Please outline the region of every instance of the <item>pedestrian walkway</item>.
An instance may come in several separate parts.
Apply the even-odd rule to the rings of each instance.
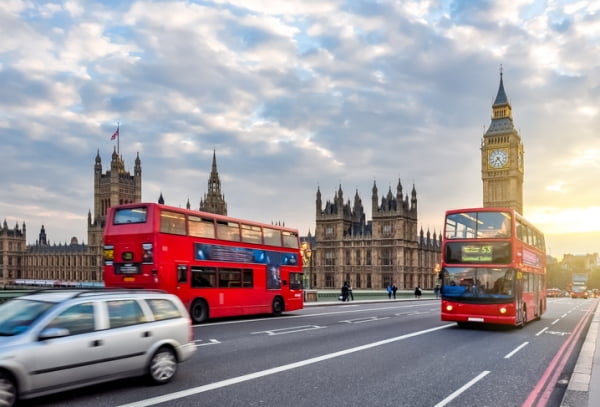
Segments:
[[[600,303],[597,302],[595,311],[590,326],[579,355],[572,375],[560,406],[562,407],[596,407],[600,406],[600,352],[595,351],[600,348]]]

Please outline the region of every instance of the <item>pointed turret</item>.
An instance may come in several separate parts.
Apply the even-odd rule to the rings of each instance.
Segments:
[[[417,194],[416,189],[414,183],[413,186],[411,194],[411,210],[416,210],[417,208]]]
[[[320,188],[318,185],[316,196],[316,216],[319,217],[322,213],[322,198],[320,190]]]
[[[227,215],[227,205],[224,196],[221,192],[221,184],[217,168],[216,159],[216,151],[213,149],[213,155],[211,171],[208,182],[208,191],[203,200],[201,198],[199,210],[222,215]]]

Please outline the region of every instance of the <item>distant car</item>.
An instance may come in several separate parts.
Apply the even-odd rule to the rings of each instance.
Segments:
[[[546,290],[546,296],[549,297],[561,297],[563,296],[563,292],[561,289],[557,288],[550,288]]]
[[[160,292],[136,290],[45,290],[13,299],[0,305],[0,406],[13,407],[19,399],[26,399],[88,385],[126,377],[147,375],[151,383],[160,384],[170,382],[177,370],[177,364],[189,358],[195,350],[192,335],[191,322],[185,307],[176,296]]]
[[[588,297],[588,292],[585,288],[577,287],[573,287],[571,290],[570,294],[571,298],[582,298],[587,299]]]

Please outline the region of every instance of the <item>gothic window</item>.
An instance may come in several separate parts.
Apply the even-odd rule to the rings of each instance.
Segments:
[[[325,276],[325,287],[328,288],[335,288],[334,279],[333,273],[325,273],[324,278]]]
[[[366,252],[366,265],[370,266],[371,264],[372,266],[371,251],[369,248]]]
[[[328,239],[333,239],[334,237],[334,231],[332,226],[326,226],[325,234],[325,238]]]
[[[360,250],[356,250],[356,263],[357,265],[361,265],[361,252]]]
[[[392,248],[388,247],[384,247],[383,249],[382,247],[382,265],[391,265],[393,264],[392,257]]]
[[[345,250],[345,265],[348,265],[348,267],[351,263],[351,253],[349,249]]]
[[[331,266],[335,265],[335,252],[332,250],[326,250],[325,253],[325,265],[331,265]]]
[[[386,236],[391,236],[392,232],[392,225],[389,223],[387,223],[383,225],[383,235]]]

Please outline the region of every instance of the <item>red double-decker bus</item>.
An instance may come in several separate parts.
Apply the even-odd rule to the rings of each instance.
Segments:
[[[447,211],[445,217],[445,228],[442,243],[442,259],[440,275],[442,301],[441,302],[441,320],[446,321],[455,321],[461,326],[472,323],[513,325],[522,327],[531,320],[540,319],[546,308],[546,259],[544,237],[542,233],[514,210],[505,208],[473,208]]]
[[[108,211],[104,233],[104,282],[106,287],[160,289],[178,295],[187,307],[194,322],[199,323],[211,318],[252,314],[271,313],[275,314],[303,308],[302,268],[297,230],[152,203],[136,203],[112,207]]]

